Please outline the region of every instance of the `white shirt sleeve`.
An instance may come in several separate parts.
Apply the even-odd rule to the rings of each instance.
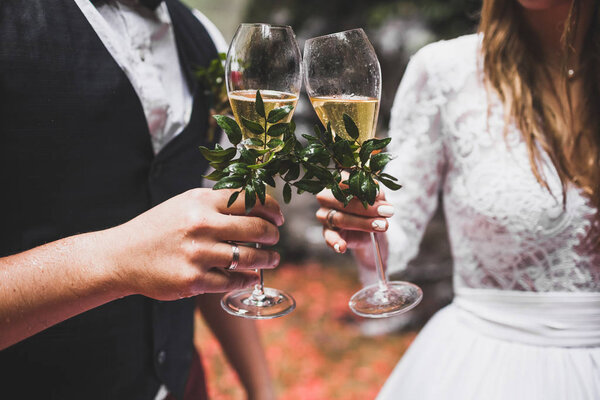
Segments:
[[[442,183],[446,164],[442,130],[441,106],[445,101],[440,89],[428,71],[433,61],[429,56],[431,52],[429,48],[424,48],[411,59],[397,92],[392,110],[389,135],[392,139],[389,150],[395,157],[387,166],[385,172],[397,177],[403,186],[399,191],[386,191],[386,199],[395,206],[396,213],[391,219],[387,236],[389,244],[388,272],[402,271],[417,254],[425,229],[437,206],[438,198]]]

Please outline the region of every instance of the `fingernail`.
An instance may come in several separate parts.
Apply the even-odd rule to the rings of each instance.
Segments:
[[[372,225],[372,228],[378,231],[385,231],[386,227],[386,222],[383,220],[374,220],[371,225]]]
[[[390,205],[382,205],[377,208],[377,210],[378,214],[383,217],[390,217],[394,215],[395,211],[394,207]]]
[[[340,245],[341,244],[337,243],[334,245],[334,249],[336,253],[341,253]]]

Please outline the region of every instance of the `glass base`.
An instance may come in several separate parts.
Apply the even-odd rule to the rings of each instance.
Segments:
[[[422,290],[417,286],[409,282],[395,281],[387,282],[387,286],[382,286],[378,283],[366,287],[354,294],[350,300],[349,305],[352,311],[360,316],[370,318],[383,318],[388,317],[406,312],[412,309],[418,305],[423,297]]]
[[[264,294],[256,296],[254,292],[256,290],[251,288],[229,292],[222,298],[221,303],[222,308],[231,315],[247,318],[256,319],[270,319],[285,316],[294,310],[296,305],[294,298],[288,294],[280,290],[264,287]]]

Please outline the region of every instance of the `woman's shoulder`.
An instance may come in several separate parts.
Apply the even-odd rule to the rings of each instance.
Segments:
[[[464,83],[464,79],[477,71],[480,51],[481,34],[470,34],[447,40],[442,40],[428,44],[416,52],[411,59],[411,63],[415,64],[427,74],[428,78],[436,81],[443,86],[439,89],[457,89],[457,85]]]
[[[413,58],[420,58],[424,61],[451,63],[459,61],[466,58],[472,59],[476,59],[481,41],[481,34],[469,34],[446,40],[441,40],[436,42],[430,43],[426,45],[416,52]]]

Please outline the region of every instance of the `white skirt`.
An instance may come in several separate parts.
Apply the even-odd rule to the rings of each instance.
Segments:
[[[538,293],[488,290],[460,289],[452,304],[439,311],[423,329],[389,377],[377,398],[379,400],[404,399],[427,400],[595,400],[600,399],[600,293]]]

